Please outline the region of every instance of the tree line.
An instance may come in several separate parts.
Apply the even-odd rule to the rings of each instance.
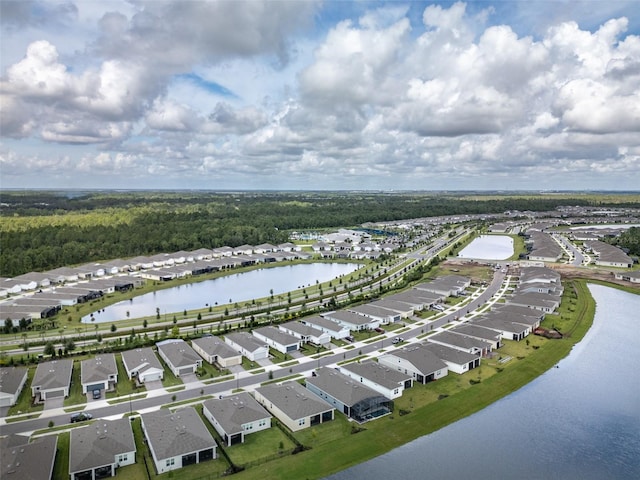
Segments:
[[[276,244],[286,242],[290,231],[356,226],[363,223],[459,214],[501,213],[510,210],[548,211],[562,205],[590,204],[587,199],[521,196],[491,197],[486,200],[467,199],[462,196],[412,193],[393,193],[294,192],[286,193],[254,192],[226,193],[198,192],[94,192],[67,194],[56,192],[2,192],[1,223],[0,276],[10,277],[31,271],[43,271],[62,266],[166,252],[267,243]],[[11,228],[16,219],[22,220],[21,229]],[[119,221],[101,221],[101,215]],[[78,221],[78,214],[86,214],[83,221]],[[66,217],[75,221],[64,222]]]

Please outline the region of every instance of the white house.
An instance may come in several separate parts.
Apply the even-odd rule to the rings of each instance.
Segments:
[[[390,399],[400,398],[406,388],[410,388],[413,384],[413,378],[412,374],[402,372],[389,366],[373,361],[366,361],[361,363],[357,362],[349,363],[338,368],[340,372],[378,392]]]
[[[256,338],[284,354],[299,350],[300,346],[300,340],[294,336],[286,333],[277,328],[270,326],[254,329],[252,333]]]
[[[185,466],[211,460],[216,458],[216,444],[214,439],[199,415],[193,407],[185,407],[174,412],[168,409],[164,408],[141,415],[142,430],[147,440],[147,444],[152,456],[157,473],[160,474],[181,468]]]
[[[27,380],[28,369],[25,367],[8,367],[4,368],[0,368],[0,407],[9,407],[16,404]]]
[[[350,334],[350,330],[346,327],[335,321],[328,318],[317,316],[313,316],[300,319],[300,323],[314,327],[328,334],[335,339],[342,339],[348,337]]]
[[[203,402],[203,414],[229,446],[239,443],[244,443],[245,435],[261,431],[271,427],[271,414],[262,406],[247,392],[242,392],[235,395],[219,399],[211,399]]]
[[[240,332],[236,333],[231,333],[225,336],[225,342],[248,359],[252,361],[263,359],[267,359],[269,355],[269,348],[266,342],[262,341],[250,334],[245,332]]]
[[[319,346],[329,344],[331,340],[331,335],[319,329],[309,325],[306,325],[297,321],[293,321],[277,326],[280,330],[299,339],[303,343],[310,343]]]
[[[196,373],[198,369],[202,367],[202,359],[191,347],[188,343],[181,339],[169,339],[156,343],[160,356],[165,362],[175,376],[179,377],[183,375]]]
[[[133,350],[125,351],[121,354],[124,366],[129,379],[136,378],[139,383],[144,383],[150,381],[162,380],[164,376],[164,370],[159,360],[151,348],[146,347]]]
[[[32,397],[39,397],[43,401],[47,399],[58,397],[67,397],[69,394],[73,364],[73,360],[63,359],[50,361],[38,364],[31,385],[32,393]]]
[[[442,378],[448,374],[448,366],[436,355],[427,349],[422,345],[411,345],[400,349],[391,351],[382,355],[378,359],[379,363],[401,372],[411,375],[413,379],[419,383],[424,384]]]
[[[110,386],[117,384],[117,368],[114,354],[101,354],[81,362],[81,375],[82,393],[86,394],[95,390],[108,390]]]

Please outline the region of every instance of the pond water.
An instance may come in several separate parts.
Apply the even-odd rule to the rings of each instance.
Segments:
[[[270,290],[273,290],[274,304],[279,302],[278,295],[307,286],[315,285],[316,281],[322,283],[348,274],[360,268],[362,264],[344,263],[311,263],[260,269],[230,275],[214,279],[164,289],[138,296],[129,301],[123,301],[104,308],[104,310],[93,314],[93,321],[89,315],[82,318],[82,322],[87,323],[109,322],[132,318],[155,315],[158,307],[161,315],[218,305],[230,305],[230,309],[235,308],[233,304],[270,296]]]
[[[605,229],[628,229],[634,227],[640,227],[640,224],[598,224],[596,225],[590,225],[584,226],[570,227],[571,230],[582,230],[586,229],[590,230]]]
[[[459,252],[458,257],[463,258],[469,258],[487,260],[504,260],[510,258],[514,253],[514,241],[510,236],[500,235],[483,235],[476,238],[468,245]]]
[[[391,478],[483,479],[623,479],[640,478],[640,378],[637,367],[640,362],[640,345],[639,324],[640,296],[597,285],[589,285],[597,304],[593,326],[582,341],[558,365],[519,390],[473,415],[374,459],[329,477],[333,480],[387,480]]]

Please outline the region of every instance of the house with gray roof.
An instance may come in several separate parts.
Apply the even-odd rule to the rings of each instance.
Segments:
[[[117,384],[117,368],[114,354],[107,353],[98,355],[93,358],[81,361],[81,375],[82,393],[85,394],[98,390],[109,390],[111,385]]]
[[[43,401],[49,398],[62,397],[67,397],[69,394],[73,364],[73,360],[64,359],[40,363],[37,367],[31,384],[32,396]]]
[[[69,473],[71,480],[81,480],[97,478],[111,477],[116,475],[116,470],[120,467],[134,464],[136,460],[136,447],[130,420],[126,417],[116,420],[101,419],[94,423],[85,427],[72,429],[70,433],[69,456]]]
[[[314,327],[328,334],[335,339],[342,339],[348,337],[350,334],[350,330],[346,327],[333,320],[319,316],[313,316],[300,319],[300,323]]]
[[[267,359],[269,356],[269,347],[266,342],[260,340],[256,337],[246,332],[238,332],[225,335],[224,339],[226,343],[247,358],[252,361],[263,359]]]
[[[152,456],[157,473],[160,474],[185,467],[189,465],[211,460],[216,458],[216,442],[199,415],[193,407],[185,407],[173,412],[168,409],[164,408],[141,415],[142,430],[147,440],[147,444]]]
[[[242,355],[221,339],[215,336],[209,336],[192,340],[192,348],[197,353],[206,361],[211,364],[216,364],[222,368],[227,368],[234,365],[240,365],[242,362]]]
[[[392,409],[392,401],[383,395],[368,387],[331,368],[322,367],[316,370],[316,375],[306,379],[306,388],[349,417],[360,423],[368,421],[390,413]]]
[[[428,337],[428,342],[436,343],[442,345],[475,355],[485,356],[492,351],[492,344],[487,341],[446,330]]]
[[[375,329],[379,327],[381,322],[380,320],[346,310],[337,311],[322,313],[321,316],[332,320],[347,328],[351,331],[359,331]]]
[[[532,283],[561,283],[561,277],[559,273],[547,267],[523,267],[520,272],[519,280],[519,284]]]
[[[28,370],[26,367],[17,367],[8,367],[0,368],[0,407],[9,407],[16,404],[27,380]]]
[[[560,305],[561,299],[558,297],[552,295],[541,293],[524,293],[520,294],[516,294],[511,298],[509,299],[509,303],[513,305],[534,308],[546,313],[552,313]]]
[[[266,343],[266,344],[284,354],[299,350],[300,346],[300,339],[277,328],[272,326],[266,326],[253,330],[251,334],[259,340]]]
[[[331,335],[321,330],[310,325],[307,325],[297,321],[293,321],[278,325],[278,328],[282,331],[299,339],[303,343],[310,343],[318,346],[330,344],[331,339]]]
[[[448,374],[448,366],[436,355],[419,344],[417,345],[410,345],[401,349],[393,350],[380,356],[377,361],[383,365],[412,376],[413,379],[419,383],[426,384],[444,377]]]
[[[155,381],[164,379],[164,369],[162,365],[153,350],[148,347],[124,351],[121,354],[122,360],[129,379],[136,378],[139,383],[143,384],[148,381]]]
[[[333,420],[335,408],[297,382],[291,381],[279,385],[275,384],[264,385],[255,390],[255,397],[258,402],[293,432]]]
[[[627,281],[631,283],[640,283],[640,273],[639,269],[634,271],[628,272],[615,272],[615,275],[614,273],[616,279],[621,280]]]
[[[37,438],[30,442],[27,437],[20,435],[12,435],[0,438],[0,478],[14,480],[51,480],[53,476],[53,471],[57,449],[57,435],[47,435]]]
[[[244,437],[249,434],[254,433],[270,428],[272,415],[246,391],[220,399],[211,399],[203,402],[203,414],[229,446],[239,443],[244,443]]]
[[[397,310],[393,310],[386,307],[381,304],[381,300],[377,302],[369,303],[356,306],[347,307],[347,311],[368,317],[379,322],[379,324],[391,324],[401,320],[402,316]]]
[[[492,345],[492,349],[499,349],[502,345],[501,340],[501,336],[499,332],[466,322],[451,328],[450,331],[471,337],[480,339],[488,342]]]
[[[464,373],[480,366],[481,358],[479,354],[472,354],[450,347],[430,342],[423,343],[424,347],[436,355],[447,364],[448,370],[460,374]]]
[[[499,333],[502,339],[520,341],[531,333],[532,330],[529,326],[500,318],[492,317],[486,315],[470,320],[470,322],[474,325],[493,330]]]
[[[169,339],[156,343],[160,357],[165,361],[167,365],[175,376],[179,377],[186,374],[194,374],[198,369],[202,367],[202,359],[187,342],[181,339]]]
[[[411,388],[413,384],[413,376],[408,373],[404,373],[398,370],[377,362],[371,361],[349,363],[338,367],[339,371],[351,378],[371,388],[392,400],[401,396],[406,388]]]

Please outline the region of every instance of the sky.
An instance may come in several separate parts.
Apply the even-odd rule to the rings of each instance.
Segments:
[[[219,1],[111,0],[90,1],[0,0],[0,188],[291,190],[640,190],[640,0],[520,0],[449,2],[395,1],[227,0]]]

